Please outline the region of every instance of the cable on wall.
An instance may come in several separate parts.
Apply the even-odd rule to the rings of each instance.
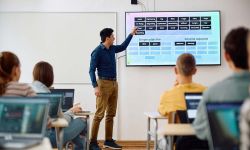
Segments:
[[[138,4],[141,5],[142,9],[142,11],[147,11],[145,4],[139,1],[138,0]]]

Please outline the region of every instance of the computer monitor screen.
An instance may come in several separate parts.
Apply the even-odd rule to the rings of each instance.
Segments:
[[[59,116],[59,112],[61,108],[61,103],[63,96],[62,94],[58,94],[46,93],[37,93],[37,98],[47,98],[49,101],[50,105],[49,112],[49,116],[52,118],[58,118]]]
[[[193,121],[196,118],[197,108],[201,99],[202,99],[202,93],[185,93],[185,98],[187,110],[187,113],[188,119]]]
[[[240,131],[239,130],[239,120],[240,108],[242,104],[242,102],[229,102],[213,103],[211,102],[206,104],[207,113],[210,130],[211,137],[210,142],[210,149],[219,150],[227,150],[229,149],[234,150],[238,150],[239,148]]]
[[[62,110],[64,112],[68,110],[73,107],[74,99],[74,89],[51,89],[51,93],[58,94],[58,93],[63,95],[62,104],[61,102]]]
[[[126,51],[126,66],[148,66],[171,65],[175,65],[178,56],[183,53],[192,53],[196,59],[197,65],[221,65],[221,57],[220,18],[220,11],[163,11],[161,12],[126,12],[125,17],[126,29],[126,37],[135,25],[138,29],[137,35],[133,37]]]
[[[29,98],[11,98],[13,99],[5,98],[1,98],[0,101],[0,134],[6,133],[17,134],[37,134],[42,133],[43,127],[45,127],[44,122],[46,118],[47,120],[47,113],[48,101],[40,101],[37,99],[30,100],[26,100]]]

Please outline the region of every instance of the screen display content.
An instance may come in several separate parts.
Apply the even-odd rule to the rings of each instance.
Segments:
[[[195,56],[197,65],[221,65],[221,56],[220,21],[220,11],[186,11],[188,12],[181,11],[175,12],[126,12],[125,16],[126,30],[126,37],[134,26],[138,28],[137,35],[134,36],[127,48],[126,55],[126,66],[150,66],[171,65],[175,65],[178,56],[183,53],[190,53]]]

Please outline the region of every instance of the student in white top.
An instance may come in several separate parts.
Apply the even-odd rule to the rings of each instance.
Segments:
[[[69,141],[73,142],[75,146],[74,147],[75,150],[80,150],[84,149],[84,141],[80,134],[82,134],[80,133],[86,134],[86,121],[81,119],[81,118],[74,119],[74,113],[78,112],[82,110],[80,106],[78,105],[74,105],[73,107],[63,114],[64,118],[69,122],[69,126],[65,128],[64,129],[64,135],[63,142],[64,144]],[[50,92],[49,88],[52,86],[54,79],[53,67],[47,62],[41,61],[36,64],[33,70],[33,80],[34,80],[32,84],[33,89],[38,93],[50,93]],[[50,139],[51,143],[53,147],[56,147],[56,141],[55,130],[51,128],[48,132],[48,136]]]

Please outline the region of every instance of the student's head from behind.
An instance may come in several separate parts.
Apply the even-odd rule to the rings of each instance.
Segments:
[[[8,82],[13,81],[18,81],[20,77],[21,72],[20,67],[20,63],[19,59],[14,53],[7,51],[4,51],[0,52],[0,95],[4,94],[5,92],[6,86]]]
[[[106,43],[110,45],[112,45],[115,39],[113,32],[113,29],[109,28],[104,28],[104,29],[100,31],[100,35],[102,43]]]
[[[33,70],[33,80],[35,81],[39,81],[48,87],[51,87],[54,81],[54,76],[53,69],[52,65],[51,65],[47,62],[43,61],[39,61],[41,62],[38,62],[35,66]]]
[[[180,55],[177,59],[175,70],[175,72],[177,76],[179,75],[185,77],[189,77],[195,74],[196,72],[196,63],[195,59],[193,55],[188,53],[184,53]]]
[[[247,46],[247,42],[249,35],[249,29],[243,27],[239,27],[230,31],[227,35],[224,42],[224,47],[225,51],[224,56],[230,67],[231,68],[234,70],[240,69],[241,70],[248,70],[248,55]]]

